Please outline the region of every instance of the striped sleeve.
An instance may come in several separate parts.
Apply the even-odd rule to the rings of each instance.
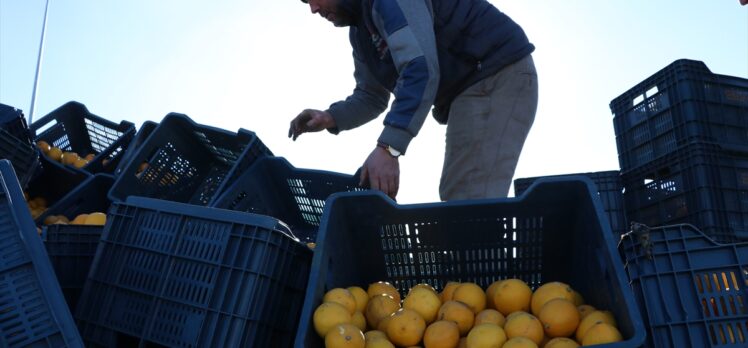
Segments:
[[[394,92],[395,98],[384,121],[385,127],[379,138],[380,142],[387,144],[404,153],[413,137],[417,135],[425,120],[434,101],[439,83],[439,72],[431,9],[427,4],[427,0],[375,0],[373,4],[373,21],[379,33],[385,40],[399,75]]]
[[[328,130],[335,135],[341,131],[352,129],[362,125],[372,120],[377,117],[386,110],[389,101],[390,93],[387,89],[381,86],[371,74],[365,65],[356,54],[354,49],[354,77],[356,81],[356,86],[352,94],[344,100],[333,103],[327,110],[335,120],[336,128]]]

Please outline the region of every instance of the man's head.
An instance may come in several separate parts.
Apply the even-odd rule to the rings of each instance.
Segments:
[[[346,8],[350,0],[300,0],[309,5],[312,13],[317,13],[324,18],[331,22],[337,27],[342,27],[349,26],[352,22],[352,14],[349,9]]]

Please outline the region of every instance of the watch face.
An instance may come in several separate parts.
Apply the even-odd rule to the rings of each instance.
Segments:
[[[395,149],[390,146],[388,146],[387,149],[392,156],[397,157],[401,155],[401,152]]]

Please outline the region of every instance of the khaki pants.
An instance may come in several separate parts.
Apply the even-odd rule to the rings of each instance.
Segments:
[[[440,196],[443,201],[463,199],[494,198],[502,198],[507,196],[518,160],[525,141],[535,117],[538,100],[537,75],[532,57],[528,56],[502,69],[493,76],[484,79],[473,85],[456,97],[451,106],[447,123],[445,156],[440,185]]]

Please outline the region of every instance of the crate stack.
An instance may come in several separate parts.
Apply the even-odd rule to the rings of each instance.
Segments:
[[[130,121],[113,122],[91,113],[82,103],[68,102],[27,127],[20,109],[0,107],[0,156],[11,159],[23,185],[5,179],[6,186],[26,189],[20,198],[8,199],[9,207],[31,215],[23,233],[39,235],[45,246],[34,253],[48,269],[45,276],[35,269],[26,273],[40,277],[54,291],[46,294],[51,317],[68,320],[45,341],[48,346],[92,346],[125,347],[137,345],[228,347],[259,346],[290,346],[297,328],[310,268],[312,249],[327,197],[336,192],[361,190],[356,176],[295,167],[282,157],[275,157],[254,132],[243,129],[233,132],[197,123],[184,114],[170,113],[159,122],[145,121],[137,130]],[[36,312],[24,313],[22,307],[8,307],[2,316],[14,321],[50,321]],[[1,346],[34,343],[19,330],[0,326],[0,337],[12,337]],[[67,222],[93,212],[106,213],[106,225],[94,225]],[[61,160],[60,153],[89,157],[84,165],[73,165]],[[4,303],[24,300],[25,292],[6,293]],[[21,244],[12,244],[3,251],[9,255],[22,255]],[[35,310],[43,309],[36,301]]]
[[[702,61],[678,60],[653,75],[612,101],[610,107],[614,115],[614,124],[624,189],[624,199],[629,220],[653,226],[677,223],[691,223],[716,240],[730,242],[748,238],[748,79],[713,74]]]

